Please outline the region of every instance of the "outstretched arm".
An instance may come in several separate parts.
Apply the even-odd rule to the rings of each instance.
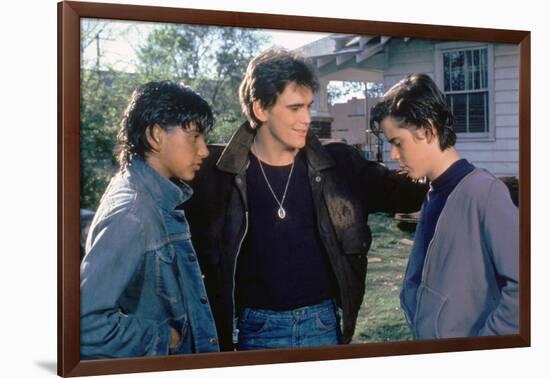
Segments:
[[[429,187],[428,184],[414,181],[404,173],[396,170],[391,170],[379,163],[371,161],[367,161],[363,170],[361,183],[364,190],[366,205],[369,213],[377,212],[398,213],[411,213],[419,210],[424,200]]]
[[[358,194],[362,200],[368,213],[382,212],[391,213],[401,212],[406,213],[414,212],[419,210],[423,202],[429,187],[427,183],[420,183],[412,180],[406,174],[399,171],[389,169],[379,162],[365,160],[361,155],[359,151],[349,146],[330,146],[334,149],[346,149],[345,160],[340,163],[341,168],[351,170],[347,174],[355,178]],[[342,152],[333,154],[336,157],[343,156]]]

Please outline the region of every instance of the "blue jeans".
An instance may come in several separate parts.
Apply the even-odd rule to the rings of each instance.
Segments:
[[[333,300],[329,299],[318,304],[287,311],[278,311],[261,309],[245,308],[241,313],[238,323],[239,334],[237,350],[285,348],[297,348],[338,344],[340,339],[339,318],[336,311],[336,306]]]

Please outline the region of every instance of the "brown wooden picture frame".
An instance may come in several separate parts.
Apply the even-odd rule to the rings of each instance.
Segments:
[[[58,375],[63,376],[75,376],[156,371],[306,361],[330,360],[382,356],[530,346],[531,329],[530,320],[530,106],[530,31],[524,31],[354,20],[265,14],[95,3],[60,2],[58,6]],[[80,181],[80,18],[99,18],[119,20],[146,21],[304,31],[379,35],[445,39],[451,41],[491,42],[517,44],[519,48],[519,173],[520,184],[519,199],[520,222],[520,335],[357,344],[292,350],[233,352],[174,356],[81,361],[79,351],[79,313],[79,251],[80,225],[79,221]]]

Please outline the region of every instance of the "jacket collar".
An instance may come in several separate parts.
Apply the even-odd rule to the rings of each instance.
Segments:
[[[130,176],[134,178],[134,183],[149,194],[158,205],[160,207],[166,210],[171,211],[181,204],[189,199],[192,195],[193,191],[189,185],[180,180],[176,182],[168,179],[159,174],[145,162],[141,157],[134,156],[126,169]]]
[[[216,165],[222,171],[243,176],[248,166],[248,156],[256,131],[250,127],[248,122],[244,122],[233,135],[227,146],[223,151]],[[309,165],[313,170],[320,171],[335,166],[335,161],[321,144],[310,128],[306,138],[306,144],[304,148],[306,157]]]

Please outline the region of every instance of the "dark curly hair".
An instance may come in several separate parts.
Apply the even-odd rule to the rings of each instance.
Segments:
[[[379,136],[382,132],[381,122],[386,118],[391,116],[401,128],[417,129],[424,128],[430,136],[432,133],[432,124],[437,132],[439,145],[442,151],[453,146],[456,141],[456,135],[453,129],[453,116],[448,106],[445,96],[429,76],[425,74],[412,74],[399,82],[387,91],[380,102],[371,108],[370,127],[373,132]]]
[[[181,127],[187,130],[193,123],[199,132],[204,133],[213,127],[214,119],[210,106],[202,97],[186,86],[168,81],[149,82],[136,88],[133,93],[130,101],[123,115],[117,139],[117,158],[121,168],[124,169],[131,161],[134,156],[139,156],[144,160],[148,152],[152,149],[147,139],[146,133],[151,132],[151,126],[158,125],[165,130],[175,127]]]
[[[256,117],[253,110],[253,102],[259,100],[263,108],[268,109],[276,103],[277,98],[285,89],[288,83],[292,83],[309,88],[315,93],[318,89],[319,85],[313,68],[304,58],[285,49],[270,49],[261,53],[250,61],[239,89],[239,98],[243,112],[253,127],[258,127],[261,123]]]

